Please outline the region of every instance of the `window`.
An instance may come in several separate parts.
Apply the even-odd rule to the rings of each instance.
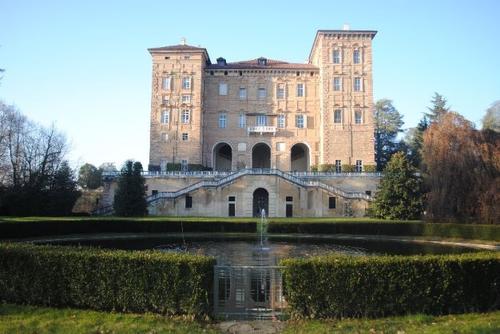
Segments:
[[[340,77],[334,77],[333,83],[333,87],[334,91],[341,91],[342,89],[342,81]]]
[[[355,113],[355,124],[362,124],[362,112],[360,110],[356,110]]]
[[[277,144],[276,142],[276,147],[277,151],[283,152],[284,150],[285,152],[286,144],[283,142],[278,142]]]
[[[354,49],[353,54],[353,63],[355,64],[359,64],[361,63],[361,59],[360,50],[358,49]]]
[[[291,196],[286,196],[286,201],[288,202],[292,202],[293,201],[293,197]]]
[[[182,103],[186,104],[190,104],[191,102],[191,95],[182,95]]]
[[[265,115],[257,115],[256,118],[256,125],[259,126],[267,126],[267,116]]]
[[[164,95],[162,98],[162,104],[167,105],[169,105],[170,100],[169,96]]]
[[[329,209],[336,209],[336,197],[329,197]]]
[[[239,92],[239,99],[241,100],[245,100],[247,97],[247,92],[246,88],[242,87],[240,87]]]
[[[228,94],[228,87],[227,83],[219,83],[219,95],[224,95],[224,96]]]
[[[163,142],[167,142],[168,140],[168,134],[166,133],[161,133],[161,137]]]
[[[302,83],[298,83],[297,86],[297,97],[303,97],[304,95],[304,84]]]
[[[370,190],[366,190],[365,193],[366,195],[371,196],[372,195],[372,191]]]
[[[355,77],[354,80],[354,91],[362,91],[362,85],[361,78],[359,77]]]
[[[172,90],[172,78],[171,76],[167,76],[162,78],[162,89],[165,90]]]
[[[334,110],[334,123],[340,123],[338,124],[342,123],[342,110],[338,109],[336,110]]]
[[[286,124],[286,118],[284,114],[279,114],[277,120],[277,124],[278,128],[285,128]]]
[[[361,172],[363,171],[363,167],[362,160],[356,160],[356,163],[355,168],[356,172]]]
[[[342,169],[341,160],[335,160],[335,169],[336,173],[341,173],[342,171]]]
[[[158,194],[158,190],[152,190],[151,193],[152,196],[156,196]]]
[[[169,122],[170,117],[168,116],[170,116],[170,112],[167,110],[163,110],[161,114],[161,123],[164,124],[168,124]]]
[[[277,86],[276,95],[277,99],[284,99],[285,97],[285,88],[284,84],[278,84]]]
[[[229,202],[234,202],[236,199],[236,197],[234,196],[229,196],[228,199]]]
[[[182,141],[188,141],[189,138],[188,133],[182,133]]]
[[[182,82],[182,89],[188,90],[191,89],[191,77],[183,77]]]
[[[239,118],[239,128],[245,128],[246,126],[246,115],[242,113],[240,113]]]
[[[335,50],[333,50],[333,63],[336,64],[340,64],[341,62],[341,50],[337,49]]]
[[[185,208],[192,208],[192,197],[188,195],[186,195],[185,200]]]
[[[188,171],[188,160],[183,159],[182,161],[181,159],[181,171]]]
[[[219,119],[218,124],[219,122],[219,128],[226,128],[227,122],[227,115],[224,113],[220,113],[219,115]]]
[[[190,121],[190,110],[187,109],[183,109],[181,115],[181,122],[184,124],[188,124]]]
[[[258,88],[258,97],[259,99],[263,99],[266,98],[267,94],[266,89],[264,88]]]
[[[304,128],[305,126],[304,115],[296,115],[295,122],[296,120],[296,127],[299,128]]]

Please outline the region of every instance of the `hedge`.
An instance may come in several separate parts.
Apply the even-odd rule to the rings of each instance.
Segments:
[[[131,219],[101,220],[84,220],[47,220],[19,222],[0,222],[0,239],[19,238],[25,238],[43,236],[49,236],[85,233],[174,233],[183,231],[186,232],[256,232],[256,222],[244,222],[238,223],[213,221],[208,223],[201,221],[200,222],[192,221],[183,222],[181,218],[179,221],[139,221]]]
[[[431,255],[407,257],[395,256],[361,257],[337,256],[329,256],[306,259],[287,259],[280,262],[283,267],[284,291],[291,313],[295,317],[325,318],[360,317],[376,317],[415,313],[436,314],[461,313],[500,309],[500,253],[476,253],[470,254],[435,256]]]
[[[11,303],[61,307],[71,307],[130,312],[153,312],[167,315],[184,314],[196,316],[205,316],[210,314],[214,259],[209,257],[188,254],[170,253],[163,253],[156,251],[113,251],[91,248],[84,248],[53,246],[39,246],[17,243],[2,243],[0,247],[0,301]]]
[[[439,223],[428,223],[404,221],[390,222],[392,221],[342,222],[304,222],[299,221],[291,223],[273,222],[268,227],[268,233],[296,233],[319,234],[344,234],[367,235],[409,236],[470,239],[483,240],[500,241],[500,226],[496,225],[459,224]]]

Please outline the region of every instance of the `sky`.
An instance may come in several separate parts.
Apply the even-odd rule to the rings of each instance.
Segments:
[[[15,106],[29,118],[46,126],[53,124],[66,135],[70,144],[69,160],[74,167],[88,162],[97,166],[105,162],[114,162],[119,168],[126,159],[140,160],[147,167],[149,151],[149,120],[151,92],[151,58],[146,48],[177,44],[185,37],[188,44],[207,48],[212,61],[221,56],[229,62],[256,58],[260,56],[294,62],[306,62],[317,29],[341,29],[344,23],[356,30],[378,30],[373,42],[373,57],[374,99],[389,98],[404,117],[405,128],[414,127],[427,109],[434,91],[444,95],[452,108],[480,127],[485,110],[500,97],[500,1],[494,0],[344,1],[210,1],[54,1],[0,0],[0,68],[6,69],[0,84],[0,99]]]

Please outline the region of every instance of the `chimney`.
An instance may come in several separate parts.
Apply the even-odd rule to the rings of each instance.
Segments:
[[[217,63],[217,65],[222,66],[226,66],[227,64],[226,59],[222,57],[220,57],[216,59]]]

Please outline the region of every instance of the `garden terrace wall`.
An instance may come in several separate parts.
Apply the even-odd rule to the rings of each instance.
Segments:
[[[11,243],[2,243],[0,247],[0,301],[13,303],[49,306],[86,308],[98,310],[111,310],[131,312],[154,312],[168,315],[183,314],[202,316],[210,314],[214,259],[209,257],[186,254],[163,253],[156,251],[113,251],[89,248],[50,246],[37,246],[29,244]]]
[[[297,317],[331,318],[352,317],[375,317],[413,313],[440,314],[486,311],[500,308],[500,253],[475,253],[469,254],[436,256],[432,255],[404,257],[400,256],[372,256],[365,257],[329,256],[305,259],[287,259],[280,262],[284,267],[284,293],[292,314]]]
[[[238,223],[219,221],[184,221],[180,220],[176,221],[144,221],[131,219],[99,220],[47,220],[20,222],[0,222],[0,239],[28,238],[31,237],[86,233],[180,233],[182,229],[185,232],[256,232],[256,222],[238,222]]]
[[[500,226],[495,225],[454,224],[412,222],[406,221],[372,221],[358,222],[354,221],[336,222],[317,222],[304,220],[306,221],[282,222],[272,222],[268,228],[268,233],[296,233],[319,234],[338,234],[371,235],[406,236],[416,236],[446,238],[453,238],[500,241]]]

